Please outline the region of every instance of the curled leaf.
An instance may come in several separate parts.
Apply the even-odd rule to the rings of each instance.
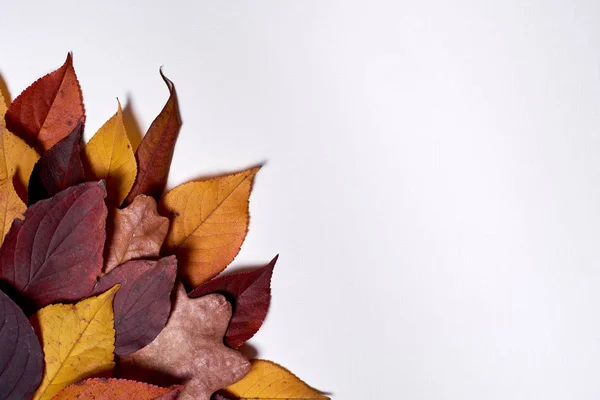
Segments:
[[[170,296],[176,278],[177,262],[175,256],[170,256],[157,261],[141,260],[133,260],[119,266],[106,275],[102,277],[94,289],[93,294],[101,293],[118,283],[121,287],[120,291],[116,294],[114,302],[115,326],[116,333],[115,354],[124,355],[137,351],[151,342],[156,337],[166,324],[171,308]]]
[[[161,196],[166,184],[176,141],[182,124],[174,85],[160,70],[160,74],[169,89],[170,95],[163,109],[153,122],[144,137],[135,153],[139,171],[132,189],[124,202],[129,205],[139,194],[145,194],[154,197],[157,201]]]
[[[253,336],[260,328],[265,318],[270,305],[271,293],[270,284],[273,271],[278,255],[271,262],[263,267],[250,271],[240,272],[217,277],[201,285],[189,293],[189,297],[193,298],[212,293],[222,293],[229,299],[233,300],[234,311],[225,336],[226,343],[233,348],[238,348]]]
[[[116,286],[101,295],[83,300],[73,305],[69,304],[56,304],[48,306],[38,311],[31,319],[34,326],[42,343],[44,353],[45,369],[42,382],[34,396],[34,400],[43,400],[50,399],[64,388],[73,383],[94,376],[110,373],[114,366],[113,356],[115,336],[112,301],[119,286]]]
[[[248,372],[250,365],[240,353],[224,346],[222,339],[231,316],[231,306],[223,296],[214,294],[195,299],[189,299],[183,287],[180,283],[176,288],[173,310],[165,327],[153,342],[135,353],[119,358],[119,375],[132,379],[145,380],[160,384],[167,385],[176,381],[185,383],[185,387],[179,396],[179,400],[208,400],[213,392],[225,386],[238,381]]]
[[[30,205],[40,200],[51,197],[57,193],[70,187],[85,181],[85,177],[80,152],[80,143],[83,130],[83,126],[80,122],[70,134],[56,144],[43,154],[33,169],[29,182],[28,195],[28,202]]]
[[[105,264],[105,272],[110,271],[118,265],[133,259],[157,257],[168,230],[169,219],[158,215],[156,202],[153,198],[140,194],[128,207],[116,211],[113,223],[113,234],[108,238],[107,249],[107,256]]]
[[[251,371],[240,381],[232,385],[225,388],[225,392],[239,400],[262,399],[268,400],[281,399],[325,400],[330,398],[323,395],[309,386],[289,371],[279,365],[269,361],[263,360],[251,360],[252,367]]]
[[[91,378],[70,385],[58,393],[52,400],[158,400],[174,400],[181,390],[181,387],[169,388],[164,388],[141,382],[122,379],[116,379],[112,378],[108,379]]]
[[[0,291],[0,399],[26,399],[31,397],[39,385],[42,379],[42,373],[44,368],[42,351],[37,337],[34,332],[33,328],[20,308],[4,293]]]
[[[236,257],[247,234],[249,218],[249,198],[254,178],[260,167],[256,167],[238,173],[220,176],[212,179],[191,182],[175,187],[164,196],[160,204],[163,215],[170,216],[172,221],[164,247],[165,254],[176,254],[179,262],[179,272],[182,280],[191,287],[195,287],[217,275]]]
[[[104,188],[99,182],[91,182],[71,187],[59,193],[50,199],[40,201],[28,208],[24,215],[26,220],[15,220],[0,250],[0,279],[20,295],[17,302],[29,312],[52,303],[76,301],[90,293],[102,268],[102,253],[105,237],[105,221],[107,212],[104,200],[106,193]]]
[[[89,141],[84,149],[86,156],[86,173],[90,178],[98,180],[103,179],[107,181],[107,200],[109,204],[115,207],[119,206],[130,191],[136,177],[137,170],[136,161],[124,127],[122,110],[119,102],[117,113],[104,124]]]
[[[15,99],[6,112],[6,127],[15,134],[40,151],[47,150],[69,134],[78,123],[83,123],[85,119],[83,102],[80,87],[73,67],[72,56],[68,54],[66,61],[60,68],[39,79],[26,89]]]

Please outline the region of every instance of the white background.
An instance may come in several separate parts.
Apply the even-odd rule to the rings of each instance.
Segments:
[[[260,333],[251,341],[261,356],[283,364],[313,386],[333,393],[335,399],[600,399],[600,100],[600,1],[400,1],[380,2],[277,1],[245,2],[73,1],[31,2],[0,0],[0,71],[14,97],[36,78],[61,65],[68,51],[72,50],[87,109],[87,138],[116,111],[116,96],[128,105],[143,133],[169,95],[157,72],[160,65],[177,86],[184,121],[173,164],[169,187],[201,175],[236,170],[266,160],[252,195],[250,232],[235,265],[256,265],[282,254],[274,276],[272,310]]]

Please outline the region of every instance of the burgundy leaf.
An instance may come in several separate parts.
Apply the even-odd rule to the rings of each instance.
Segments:
[[[50,199],[40,201],[28,208],[24,215],[25,220],[15,220],[0,250],[0,279],[12,287],[18,296],[12,297],[29,313],[48,304],[78,300],[90,294],[102,269],[102,254],[105,238],[105,222],[107,211],[104,201],[106,191],[102,182],[90,182],[72,187],[59,193]]]
[[[189,293],[189,297],[198,297],[212,293],[221,293],[233,301],[234,311],[225,336],[226,343],[233,348],[238,348],[253,336],[260,328],[266,316],[270,303],[271,293],[270,284],[273,271],[278,255],[270,263],[263,267],[250,271],[235,273],[217,277],[197,287]]]
[[[38,201],[52,196],[59,192],[77,184],[85,181],[84,171],[80,151],[80,143],[83,130],[83,124],[79,123],[71,133],[43,154],[33,169],[29,183],[28,194],[28,201],[29,205],[33,204]]]
[[[41,381],[44,364],[42,349],[33,328],[21,309],[4,293],[0,291],[0,399],[24,399],[31,398]]]
[[[175,145],[182,123],[174,84],[163,74],[161,69],[160,73],[168,88],[170,93],[169,99],[160,113],[152,123],[135,153],[138,166],[138,173],[132,189],[124,201],[126,205],[132,202],[134,198],[140,194],[144,194],[154,197],[158,202],[166,184]]]
[[[66,61],[60,68],[39,79],[20,94],[11,104],[5,115],[6,127],[11,131],[41,152],[47,150],[70,133],[77,124],[85,121],[83,101],[80,87],[73,66],[72,54],[68,54]]]
[[[157,261],[143,260],[134,260],[122,264],[100,279],[91,295],[96,295],[106,291],[116,284],[120,284],[121,288],[117,293],[113,302],[115,327],[116,332],[115,355],[126,355],[141,349],[152,341],[160,332],[167,322],[171,307],[170,295],[174,285],[177,271],[177,261],[174,255]]]

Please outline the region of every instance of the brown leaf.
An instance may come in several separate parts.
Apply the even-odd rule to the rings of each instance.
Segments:
[[[160,113],[153,122],[144,137],[135,154],[138,166],[138,174],[132,189],[125,200],[125,204],[130,204],[137,195],[144,194],[151,196],[159,200],[166,184],[175,145],[182,124],[179,109],[177,95],[173,83],[163,74],[161,69],[160,73],[168,88],[170,93],[169,99]]]
[[[158,400],[175,399],[177,395],[181,390],[181,387],[169,388],[164,388],[142,382],[120,379],[91,378],[70,385],[53,397],[53,400]]]
[[[39,79],[26,89],[13,101],[5,115],[6,127],[12,132],[36,148],[41,152],[47,150],[70,133],[77,124],[85,120],[84,109],[81,91],[73,66],[72,55],[69,53],[65,62],[60,68]]]
[[[178,284],[172,313],[166,326],[153,342],[137,352],[125,357],[120,357],[120,374],[130,379],[145,380],[158,384],[169,385],[174,381],[185,382],[185,387],[178,399],[185,400],[209,400],[212,393],[243,378],[250,368],[250,364],[240,353],[224,346],[223,339],[231,314],[231,306],[223,296],[214,294],[195,299],[189,299],[182,284]]]
[[[115,295],[114,306],[116,338],[115,347],[115,355],[125,355],[137,351],[151,342],[160,332],[167,322],[171,308],[170,298],[176,276],[177,262],[173,255],[156,261],[144,260],[135,260],[122,264],[100,279],[91,295],[102,293],[116,284],[120,284],[122,289]]]
[[[117,266],[129,260],[143,258],[156,258],[159,254],[160,248],[167,234],[169,223],[168,218],[159,216],[155,199],[141,194],[128,207],[116,211],[113,223],[113,233],[107,241],[105,272],[109,272]]]

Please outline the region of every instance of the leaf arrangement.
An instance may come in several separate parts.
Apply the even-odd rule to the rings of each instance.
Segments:
[[[248,360],[237,350],[259,330],[269,309],[271,280],[277,257],[262,268],[220,276],[237,255],[248,231],[250,194],[259,167],[217,177],[189,182],[164,193],[175,145],[182,124],[174,84],[160,71],[171,95],[136,150],[132,148],[126,132],[120,103],[116,112],[85,145],[81,140],[86,120],[82,96],[70,53],[62,67],[37,80],[20,94],[8,107],[0,94],[0,399],[141,399],[328,399],[279,365],[263,360]]]

